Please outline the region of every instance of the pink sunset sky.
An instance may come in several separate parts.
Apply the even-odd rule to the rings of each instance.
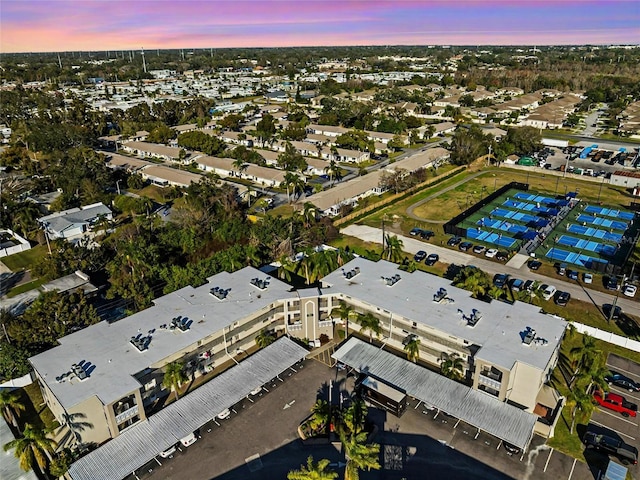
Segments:
[[[640,1],[634,0],[572,1],[568,0],[536,1],[478,0],[449,1],[281,0],[153,0],[2,0],[0,7],[0,52],[20,52],[176,48],[303,46],[318,45],[477,45],[620,44],[640,44]]]

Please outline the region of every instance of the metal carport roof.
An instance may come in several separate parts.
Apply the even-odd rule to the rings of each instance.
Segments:
[[[531,439],[537,416],[500,401],[482,392],[475,390],[362,341],[352,337],[332,355],[334,359],[362,373],[371,375],[444,412],[496,437],[516,446],[525,449]]]
[[[162,410],[145,421],[128,429],[118,436],[72,464],[68,472],[73,480],[120,480],[153,459],[158,454],[176,443],[182,438],[199,428],[226,408],[230,407],[246,397],[254,389],[266,383],[306,356],[309,352],[288,338],[283,337],[243,361]]]

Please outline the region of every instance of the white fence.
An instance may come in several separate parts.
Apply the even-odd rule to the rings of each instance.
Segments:
[[[0,229],[0,235],[4,234],[8,234],[14,240],[18,242],[17,244],[12,241],[7,242],[7,246],[0,247],[0,257],[8,256],[28,250],[31,248],[30,243],[25,239],[13,231],[9,229]]]
[[[609,343],[623,347],[636,352],[640,352],[640,342],[619,335],[582,324],[574,322],[570,322],[577,331],[582,334],[586,334]]]

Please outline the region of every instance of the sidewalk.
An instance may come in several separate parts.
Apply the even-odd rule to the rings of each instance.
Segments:
[[[478,267],[492,277],[498,273],[503,273],[515,278],[536,280],[542,283],[552,284],[559,290],[569,292],[573,298],[583,301],[593,303],[600,307],[605,303],[612,304],[615,294],[586,289],[582,283],[574,282],[569,282],[547,277],[529,270],[524,262],[519,268],[514,260],[507,265],[463,252],[456,249],[451,249],[402,235],[396,235],[404,244],[404,251],[414,254],[419,250],[424,250],[428,253],[437,253],[440,257],[440,262],[448,264],[471,265]],[[351,225],[341,230],[342,234],[349,235],[368,242],[381,243],[382,233],[381,229],[362,225]],[[640,309],[638,303],[619,294],[617,303],[623,310],[633,315],[640,316]]]

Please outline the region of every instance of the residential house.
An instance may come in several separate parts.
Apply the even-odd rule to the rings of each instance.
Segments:
[[[122,150],[131,154],[140,156],[142,158],[150,158],[163,160],[172,162],[176,162],[180,161],[180,155],[181,149],[164,145],[145,142],[129,141],[122,144]],[[183,163],[187,161],[188,156],[183,160]]]
[[[244,164],[244,168],[240,169],[235,165],[236,160],[231,158],[222,158],[203,155],[204,156],[197,157],[195,161],[199,169],[209,173],[214,173],[222,177],[239,178],[248,180],[257,185],[265,187],[279,187],[284,181],[285,173],[281,170],[256,165],[248,163]]]
[[[350,131],[350,129],[338,126],[322,125],[314,124],[310,124],[306,126],[307,133],[311,134],[322,135],[335,138],[341,135]]]
[[[93,204],[53,213],[37,219],[38,223],[44,228],[47,236],[51,239],[65,239],[72,242],[78,241],[103,219],[112,220],[113,216],[111,210],[102,203],[98,202]]]
[[[163,187],[172,186],[185,188],[193,183],[197,183],[202,179],[201,175],[195,174],[184,170],[180,170],[168,166],[151,164],[153,165],[146,166],[139,170],[139,172],[144,179],[157,186]]]

